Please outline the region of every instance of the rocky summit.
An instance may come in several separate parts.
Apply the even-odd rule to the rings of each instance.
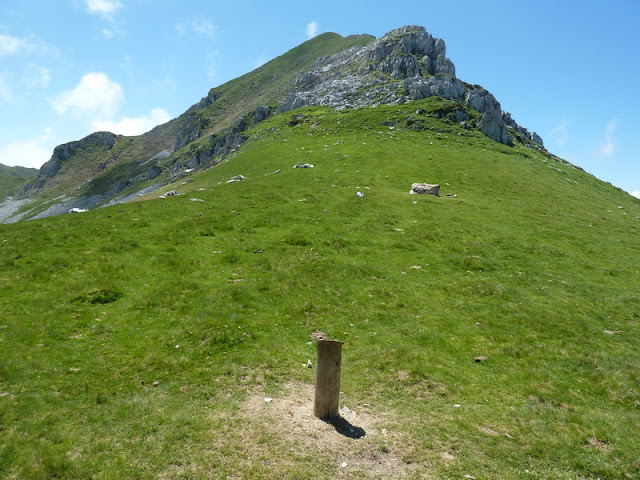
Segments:
[[[456,101],[465,106],[483,114],[477,126],[484,133],[494,141],[509,145],[514,143],[510,128],[525,141],[543,147],[543,142],[540,136],[518,125],[507,112],[503,112],[500,104],[493,95],[481,87],[464,83],[456,77],[454,64],[446,55],[446,46],[444,40],[434,37],[421,26],[407,26],[390,32],[365,46],[354,47],[329,57],[320,58],[312,69],[297,79],[292,97],[280,107],[280,111],[307,105],[324,105],[342,108],[373,106],[380,104],[399,104],[434,96]],[[461,111],[456,115],[460,122],[468,121],[469,117]]]

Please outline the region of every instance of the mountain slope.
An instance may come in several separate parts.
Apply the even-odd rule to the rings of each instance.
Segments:
[[[247,143],[217,166],[147,196],[147,200],[84,213],[0,226],[0,306],[3,316],[0,332],[0,473],[9,478],[443,478],[635,478],[638,474],[640,381],[639,202],[578,169],[523,145],[503,146],[440,115],[458,103],[432,97],[411,104],[337,111],[328,107],[310,107],[273,116],[245,132]],[[311,417],[314,352],[309,336],[317,329],[344,343],[340,412],[348,423],[334,427]],[[440,183],[443,197],[409,195],[412,182]],[[151,198],[174,188],[180,195]],[[302,162],[314,168],[292,168]]]
[[[191,156],[189,148],[183,148],[199,138],[207,140],[210,135],[230,128],[235,120],[260,104],[276,106],[280,104],[301,72],[311,67],[318,57],[330,55],[356,45],[370,42],[374,38],[366,35],[345,37],[328,32],[308,41],[253,71],[212,90],[209,94],[179,117],[138,137],[116,136],[107,132],[97,132],[81,140],[61,145],[56,148],[50,161],[43,165],[37,178],[27,186],[21,196],[30,199],[21,209],[16,218],[38,218],[67,212],[71,208],[89,208],[106,203],[118,195],[124,196],[148,188],[157,188],[171,178],[182,174],[179,161]]]
[[[11,167],[1,164],[0,165],[0,201],[4,201],[7,196],[25,184],[37,175],[38,171],[37,169],[17,166]]]
[[[127,201],[177,179],[193,170],[212,167],[242,146],[246,139],[244,131],[274,114],[310,105],[328,105],[339,109],[387,104],[398,105],[434,96],[457,102],[440,114],[470,129],[477,129],[496,142],[512,146],[516,141],[538,150],[543,150],[542,138],[516,123],[490,92],[479,86],[461,81],[455,75],[455,65],[446,56],[445,41],[433,37],[423,27],[407,26],[392,31],[377,40],[367,35],[344,37],[331,33],[318,36],[248,74],[212,90],[201,100],[179,117],[139,137],[116,136],[108,132],[97,132],[79,141],[61,145],[55,149],[51,160],[42,167],[37,178],[25,187],[19,208],[10,208],[11,215],[0,215],[0,219],[11,222],[26,218],[38,218],[65,213],[74,208],[86,209]]]

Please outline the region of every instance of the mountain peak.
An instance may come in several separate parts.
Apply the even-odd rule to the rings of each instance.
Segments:
[[[355,46],[334,55],[318,59],[313,68],[298,78],[289,99],[280,107],[279,112],[306,105],[325,105],[340,108],[371,106],[382,104],[401,104],[434,96],[456,101],[463,107],[478,111],[482,116],[476,126],[492,140],[509,145],[513,144],[513,131],[521,141],[535,148],[543,148],[543,143],[540,136],[517,124],[508,112],[503,112],[499,101],[484,88],[465,83],[457,78],[454,64],[446,55],[445,40],[431,36],[423,26],[405,26],[389,32],[380,38],[362,46]],[[465,115],[459,114],[460,122],[467,122]]]

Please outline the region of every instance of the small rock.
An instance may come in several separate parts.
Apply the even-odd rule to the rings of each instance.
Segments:
[[[346,462],[342,462],[341,467],[344,468],[348,467],[348,463]]]
[[[364,193],[363,193],[359,191],[356,194],[357,196],[361,198],[365,196]]]
[[[621,330],[610,330],[606,329],[602,331],[604,332],[603,333],[610,335],[614,335],[619,334],[624,332]]]
[[[204,202],[204,200],[196,198],[190,198],[189,200],[193,202]]]
[[[160,384],[160,382],[159,381],[155,381],[151,384],[155,387],[159,386]]]
[[[313,365],[310,359],[309,358],[306,364],[304,364],[305,367],[310,369],[313,368]]]
[[[475,476],[469,474],[465,474],[463,477],[466,479],[473,480],[477,479],[476,478]]]
[[[343,406],[343,411],[346,413],[352,412],[351,411],[347,406]]]
[[[227,184],[230,183],[239,181],[244,180],[247,178],[242,175],[236,175],[226,182]]]
[[[273,399],[269,397],[266,397],[264,400],[264,402],[268,404],[272,402]]]
[[[314,165],[307,163],[302,163],[300,162],[293,166],[295,167],[292,168],[314,168]]]
[[[381,433],[383,436],[387,436],[387,429],[385,428],[384,427],[381,431]]]
[[[456,408],[460,408],[462,406],[459,404],[454,404],[453,406]]]
[[[413,183],[410,192],[412,194],[427,194],[436,196],[440,196],[440,185],[436,184],[418,183]]]
[[[474,361],[478,363],[482,362],[488,359],[484,356],[478,356],[474,358]]]

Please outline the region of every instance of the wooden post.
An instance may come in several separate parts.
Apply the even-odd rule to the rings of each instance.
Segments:
[[[323,340],[317,340],[317,347],[316,376],[314,410],[314,415],[322,419],[329,419],[337,417],[339,413],[340,378],[342,342]]]

